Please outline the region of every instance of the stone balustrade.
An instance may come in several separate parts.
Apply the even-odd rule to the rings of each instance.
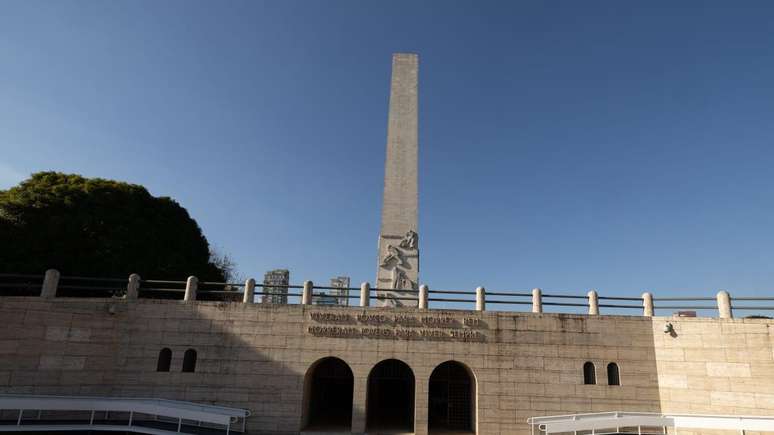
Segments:
[[[717,310],[719,318],[733,318],[733,309],[772,311],[774,307],[760,306],[734,306],[732,296],[725,290],[719,291],[714,298],[708,297],[693,298],[667,297],[658,299],[650,292],[645,292],[639,297],[607,297],[598,295],[597,290],[591,290],[584,296],[545,294],[541,288],[534,288],[531,293],[515,293],[493,292],[489,296],[485,288],[481,286],[472,291],[454,291],[432,290],[426,285],[420,285],[418,290],[398,290],[413,296],[406,299],[415,300],[415,306],[422,310],[430,310],[430,302],[456,302],[473,304],[476,311],[487,311],[487,302],[491,305],[531,305],[531,312],[535,314],[543,314],[545,305],[567,307],[587,308],[588,315],[595,316],[600,315],[600,308],[627,309],[641,309],[641,315],[645,317],[654,317],[656,309],[688,309]],[[49,299],[57,297],[57,293],[61,286],[60,280],[87,278],[63,277],[56,269],[49,269],[44,273],[40,287],[40,297]],[[196,294],[209,291],[200,289],[199,279],[195,276],[189,276],[185,282],[179,281],[170,282],[184,287],[183,299],[187,304],[201,299]],[[263,284],[258,284],[251,278],[244,283],[242,293],[235,293],[244,304],[253,304],[257,294],[268,294]],[[386,289],[372,288],[369,282],[361,283],[359,296],[344,296],[353,299],[359,298],[359,307],[369,307],[371,299],[382,298]],[[323,295],[315,293],[315,287],[312,281],[305,281],[303,286],[285,286],[289,289],[302,289],[300,294],[287,294],[300,298],[301,305],[313,305],[316,298]],[[138,274],[131,274],[128,279],[124,299],[132,301],[139,299],[143,281]],[[715,300],[715,305],[685,305],[667,306],[668,301],[685,301],[689,302]],[[439,294],[463,294],[472,299],[449,299],[435,296]],[[766,301],[774,298],[737,298],[743,301]],[[520,300],[503,300],[503,297],[516,297],[531,298],[531,302]],[[346,289],[357,293],[357,288]],[[155,289],[145,288],[146,293]],[[256,287],[261,287],[261,291],[256,291]],[[160,282],[151,280],[146,283]],[[271,284],[265,287],[276,287]],[[217,283],[202,283],[212,285]]]

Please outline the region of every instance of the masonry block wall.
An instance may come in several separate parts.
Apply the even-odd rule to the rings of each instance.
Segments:
[[[396,358],[409,365],[415,376],[415,433],[427,434],[428,380],[435,366],[452,359],[466,365],[475,377],[477,388],[475,426],[479,434],[529,434],[526,418],[534,416],[618,410],[633,411],[774,415],[774,321],[745,319],[687,319],[519,313],[334,307],[142,300],[130,302],[126,300],[0,297],[0,315],[5,325],[0,331],[0,392],[12,393],[157,397],[250,409],[249,433],[298,433],[301,429],[305,374],[316,360],[333,355],[348,363],[354,375],[352,432],[365,431],[367,382],[370,370],[383,359]],[[461,325],[473,319],[486,341],[475,341],[317,336],[308,327],[328,325],[312,318],[312,313],[385,315],[426,316],[451,319]],[[156,372],[159,351],[165,347],[172,350],[171,372]],[[188,348],[197,350],[196,372],[181,373],[183,355]],[[606,367],[611,361],[619,365],[621,385],[607,385]],[[594,362],[597,385],[584,385],[583,364]],[[674,325],[674,335],[662,332],[667,319]]]

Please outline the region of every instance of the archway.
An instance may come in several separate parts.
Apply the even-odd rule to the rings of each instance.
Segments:
[[[408,432],[414,432],[414,413],[415,379],[412,371],[408,365],[401,361],[394,359],[389,359],[380,362],[372,369],[368,378],[367,405],[367,431]]]
[[[620,385],[620,373],[619,368],[617,364],[613,362],[610,362],[607,367],[608,381],[608,385],[613,385],[615,386]]]
[[[333,357],[326,357],[313,364],[308,370],[305,378],[304,401],[305,405],[303,427],[309,430],[326,430],[349,431],[351,427],[354,378],[351,369],[343,360]]]
[[[453,361],[447,361],[437,366],[433,371],[429,379],[428,414],[428,425],[429,431],[444,432],[451,431],[458,432],[474,432],[475,423],[474,419],[475,411],[475,381],[468,368],[459,362]]]
[[[592,385],[596,384],[595,365],[589,361],[584,364],[583,368],[584,384],[588,385]]]

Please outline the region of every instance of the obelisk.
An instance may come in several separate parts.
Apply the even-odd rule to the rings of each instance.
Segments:
[[[383,290],[377,291],[377,295],[390,297],[378,300],[380,306],[417,306],[416,300],[403,300],[395,298],[416,298],[417,294],[410,291],[417,290],[419,262],[418,235],[418,54],[397,53],[393,55],[386,152],[385,172],[380,234],[378,246],[377,287]]]

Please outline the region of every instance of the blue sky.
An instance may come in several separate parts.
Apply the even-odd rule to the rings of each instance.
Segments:
[[[607,295],[671,294],[711,295],[722,287],[734,294],[763,295],[774,286],[774,5],[770,2],[615,2],[525,1],[521,2],[305,1],[24,2],[0,3],[0,188],[8,188],[34,171],[55,170],[145,184],[153,194],[175,197],[200,224],[211,243],[234,257],[243,276],[260,277],[268,268],[290,268],[293,282],[349,274],[355,283],[374,280],[386,133],[391,52],[408,51],[420,54],[420,192],[421,280],[432,288],[518,290],[542,287],[545,292],[584,293],[592,287]]]

